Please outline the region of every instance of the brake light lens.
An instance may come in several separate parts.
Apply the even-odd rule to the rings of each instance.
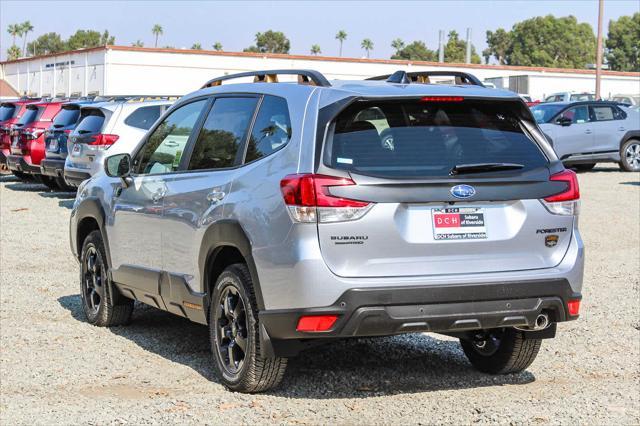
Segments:
[[[576,300],[570,300],[567,302],[567,306],[568,310],[570,316],[579,316],[580,304],[581,301],[578,299]]]
[[[426,96],[421,98],[422,103],[423,102],[460,102],[464,101],[464,97],[456,96]]]
[[[338,317],[337,315],[315,315],[313,316],[304,316],[299,319],[298,324],[296,330],[302,332],[320,332],[329,330],[335,323]]]
[[[551,181],[566,182],[567,185],[565,190],[557,194],[545,198],[541,200],[549,212],[558,215],[578,215],[579,211],[579,199],[580,197],[578,179],[576,173],[571,170],[565,170],[561,172],[550,176],[549,180]]]
[[[280,183],[281,191],[291,217],[294,222],[313,223],[318,222],[325,223],[357,220],[366,214],[372,207],[372,203],[334,196],[329,191],[330,187],[355,185],[354,181],[348,178],[313,174],[296,174],[286,176]]]
[[[92,141],[87,144],[99,149],[106,150],[112,145],[119,139],[119,135],[107,134],[97,134]]]

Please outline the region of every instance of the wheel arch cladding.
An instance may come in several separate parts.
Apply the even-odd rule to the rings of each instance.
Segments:
[[[620,148],[622,148],[622,145],[628,141],[632,139],[640,141],[640,130],[632,130],[627,132],[626,132],[622,138],[620,144]]]
[[[106,234],[104,231],[104,212],[98,199],[94,197],[89,197],[85,199],[78,205],[76,214],[77,218],[76,235],[76,251],[78,259],[80,258],[83,242],[87,235],[94,230],[98,230],[101,232],[103,241],[105,248],[108,264],[110,267],[111,263],[110,252]]]
[[[217,278],[226,267],[234,263],[245,263],[249,270],[253,284],[258,310],[264,310],[264,304],[256,267],[252,254],[250,241],[244,230],[237,221],[229,220],[222,220],[211,225],[206,231],[203,237],[199,253],[198,265],[201,273],[203,288],[210,298],[212,288]]]

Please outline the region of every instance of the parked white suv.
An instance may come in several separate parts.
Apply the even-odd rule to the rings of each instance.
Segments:
[[[103,168],[104,158],[110,155],[132,151],[146,132],[162,114],[177,98],[161,97],[150,98],[136,97],[123,97],[112,101],[92,104],[82,109],[78,124],[69,137],[67,143],[68,153],[64,168],[64,178],[67,184],[76,187],[83,181],[91,177]]]
[[[584,92],[560,92],[558,93],[553,93],[549,95],[544,98],[544,102],[564,102],[587,101],[592,101],[596,100],[594,93]]]

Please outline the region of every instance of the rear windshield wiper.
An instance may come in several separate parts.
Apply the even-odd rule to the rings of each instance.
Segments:
[[[461,164],[454,166],[451,170],[449,174],[454,175],[472,173],[477,173],[493,171],[514,170],[521,169],[525,166],[521,164],[511,163],[477,163],[475,164]]]

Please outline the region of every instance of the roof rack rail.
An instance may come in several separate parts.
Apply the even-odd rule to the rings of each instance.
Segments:
[[[474,85],[484,87],[484,85],[478,78],[471,74],[459,71],[424,71],[408,72],[401,70],[399,70],[390,75],[382,75],[369,78],[366,80],[385,80],[390,83],[403,84],[417,83],[430,84],[430,77],[443,76],[455,77],[455,84],[463,84]]]
[[[296,69],[285,69],[281,70],[274,70],[252,71],[222,76],[213,79],[204,84],[201,88],[202,89],[221,85],[223,81],[246,77],[254,77],[254,83],[277,83],[278,81],[277,75],[296,75],[298,78],[298,84],[313,85],[323,87],[330,87],[331,85],[322,73],[314,70]]]

